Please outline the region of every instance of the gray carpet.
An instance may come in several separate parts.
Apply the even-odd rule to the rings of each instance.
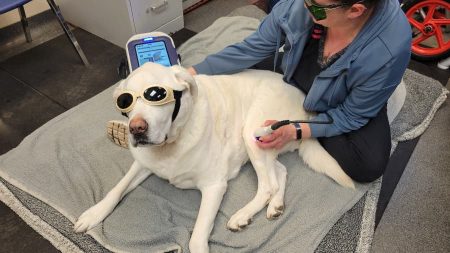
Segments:
[[[372,250],[373,253],[398,252],[450,252],[450,129],[450,102],[448,98],[438,111],[426,132],[422,135],[386,210],[375,233]]]

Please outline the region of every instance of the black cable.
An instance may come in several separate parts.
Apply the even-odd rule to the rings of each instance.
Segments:
[[[272,124],[270,128],[273,130],[275,130],[283,126],[294,123],[300,123],[319,124],[331,124],[334,122],[332,117],[327,113],[325,113],[328,119],[327,121],[308,120],[285,120],[279,121],[273,124]]]

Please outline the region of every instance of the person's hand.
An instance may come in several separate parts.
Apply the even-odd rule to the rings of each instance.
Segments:
[[[297,135],[295,127],[291,124],[280,127],[273,132],[269,135],[263,136],[259,138],[259,141],[257,141],[257,144],[260,148],[265,149],[275,148],[276,149],[280,149],[285,146],[288,142],[295,140]],[[263,126],[269,126],[279,121],[273,120],[266,120]]]
[[[187,71],[192,75],[197,75],[197,73],[195,69],[193,67],[189,67],[188,69],[187,67]]]

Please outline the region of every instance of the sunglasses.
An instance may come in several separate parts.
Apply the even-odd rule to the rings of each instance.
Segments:
[[[341,8],[341,7],[353,5],[354,4],[346,3],[337,4],[325,5],[321,5],[316,2],[313,0],[304,0],[304,2],[307,8],[310,12],[314,18],[314,19],[318,21],[323,20],[327,18],[326,11],[332,9]]]
[[[128,113],[133,109],[136,102],[140,96],[146,104],[153,105],[163,105],[175,101],[174,90],[168,87],[160,85],[151,85],[143,89],[140,93],[129,90],[123,90],[117,98],[116,101],[116,105],[117,109],[123,113]]]

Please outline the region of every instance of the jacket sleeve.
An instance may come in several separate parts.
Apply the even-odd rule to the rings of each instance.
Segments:
[[[202,62],[193,66],[198,74],[216,74],[235,73],[250,67],[273,54],[276,52],[277,40],[277,35],[281,29],[277,23],[277,12],[275,8],[262,22],[256,31],[247,37],[244,41],[227,47],[218,53],[210,55]]]
[[[313,118],[313,120],[328,121],[328,114],[333,120],[333,124],[310,124],[311,132],[312,137],[329,137],[356,130],[367,124],[370,119],[375,117],[386,104],[390,96],[401,81],[402,76],[406,68],[407,61],[404,59],[396,59],[394,58],[382,67],[366,80],[363,82],[354,86],[351,91],[342,103],[335,108],[330,109],[326,112],[320,113]]]

